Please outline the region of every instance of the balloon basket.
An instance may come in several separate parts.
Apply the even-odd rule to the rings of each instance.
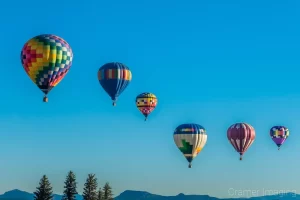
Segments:
[[[43,102],[48,102],[48,98],[46,96],[43,98]]]

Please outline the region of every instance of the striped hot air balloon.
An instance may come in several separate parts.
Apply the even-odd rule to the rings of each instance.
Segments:
[[[175,130],[173,135],[175,143],[178,148],[183,154],[189,163],[189,168],[191,168],[193,159],[199,154],[205,145],[207,141],[207,136],[205,128],[200,125],[191,123],[193,124],[183,124],[178,126]]]
[[[246,123],[237,123],[230,126],[227,131],[227,137],[229,141],[237,152],[240,154],[240,160],[242,160],[242,157],[243,155],[255,140],[255,132],[254,128],[250,125]]]
[[[100,84],[106,92],[111,98],[113,102],[113,106],[117,105],[116,104],[117,99],[120,95],[127,87],[131,81],[132,77],[132,74],[129,68],[125,65],[121,63],[117,62],[112,62],[104,65],[98,70],[98,79],[100,83]]]

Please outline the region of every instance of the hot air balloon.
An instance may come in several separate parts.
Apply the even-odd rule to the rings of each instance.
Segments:
[[[278,151],[280,149],[281,145],[285,142],[289,135],[289,129],[283,126],[273,126],[270,130],[270,135],[272,139],[278,147]]]
[[[111,98],[113,102],[113,107],[114,105],[115,107],[118,96],[124,91],[131,81],[132,77],[132,74],[129,68],[123,64],[118,62],[112,62],[104,65],[99,69],[98,74],[98,79],[101,85],[106,92]]]
[[[146,121],[149,114],[154,110],[156,106],[158,101],[157,102],[157,98],[154,94],[146,92],[139,94],[136,98],[136,105],[137,107],[140,111],[145,117],[145,121]]]
[[[47,94],[63,79],[69,70],[72,64],[73,56],[72,50],[68,43],[63,39],[57,36],[50,34],[42,34],[34,37],[25,43],[21,52],[21,60],[23,67],[30,78],[39,88],[45,95],[43,99],[44,102],[48,102]]]
[[[254,128],[250,125],[246,123],[236,123],[229,127],[227,131],[227,137],[229,141],[235,149],[240,155],[240,160],[242,160],[242,157],[243,155],[251,145],[254,141],[255,137],[255,132]]]
[[[175,143],[177,146],[189,163],[189,168],[191,168],[193,159],[198,155],[205,145],[207,141],[207,136],[205,128],[200,125],[196,124],[182,124],[176,128],[173,135]]]

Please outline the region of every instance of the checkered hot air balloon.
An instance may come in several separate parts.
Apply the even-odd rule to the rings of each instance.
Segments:
[[[132,77],[132,74],[129,68],[123,64],[118,62],[112,62],[104,65],[99,69],[98,74],[98,79],[100,84],[106,92],[111,98],[113,102],[113,106],[117,105],[116,104],[117,99],[122,92],[124,91],[131,81]]]
[[[72,64],[73,57],[73,53],[71,48],[67,42],[63,39],[57,36],[49,34],[37,35],[39,36],[34,37],[25,43],[21,52],[21,60],[23,67],[30,78],[39,88],[45,95],[43,99],[44,103],[48,101],[47,95],[65,76],[69,70]]]
[[[154,94],[146,92],[139,94],[136,98],[136,105],[139,110],[145,117],[145,122],[147,119],[147,118],[152,111],[154,110],[157,105],[158,101],[157,102],[157,98]]]
[[[275,144],[278,146],[278,151],[280,148],[289,136],[290,133],[288,128],[284,126],[273,126],[270,130],[270,135]]]
[[[189,163],[189,168],[191,168],[193,159],[197,156],[204,147],[207,141],[207,136],[205,128],[200,125],[191,123],[192,124],[183,124],[178,126],[175,130],[173,136],[175,143],[178,148],[183,154]]]
[[[250,125],[246,123],[236,123],[229,127],[227,131],[227,137],[229,141],[237,152],[240,154],[240,160],[242,160],[242,157],[243,155],[251,145],[254,141],[255,137],[255,132],[254,128]]]

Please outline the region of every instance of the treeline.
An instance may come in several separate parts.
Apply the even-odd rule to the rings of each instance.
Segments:
[[[111,186],[107,183],[102,187],[104,188],[99,187],[98,189],[97,177],[96,179],[95,174],[88,174],[88,176],[84,185],[84,189],[82,195],[84,200],[114,200]],[[40,180],[39,185],[34,193],[34,200],[53,200],[53,193],[51,184],[47,176],[43,174],[43,176]],[[70,170],[68,174],[66,177],[63,195],[62,200],[76,200],[76,195],[78,194],[77,189],[77,185],[76,178],[75,174],[71,171]]]

